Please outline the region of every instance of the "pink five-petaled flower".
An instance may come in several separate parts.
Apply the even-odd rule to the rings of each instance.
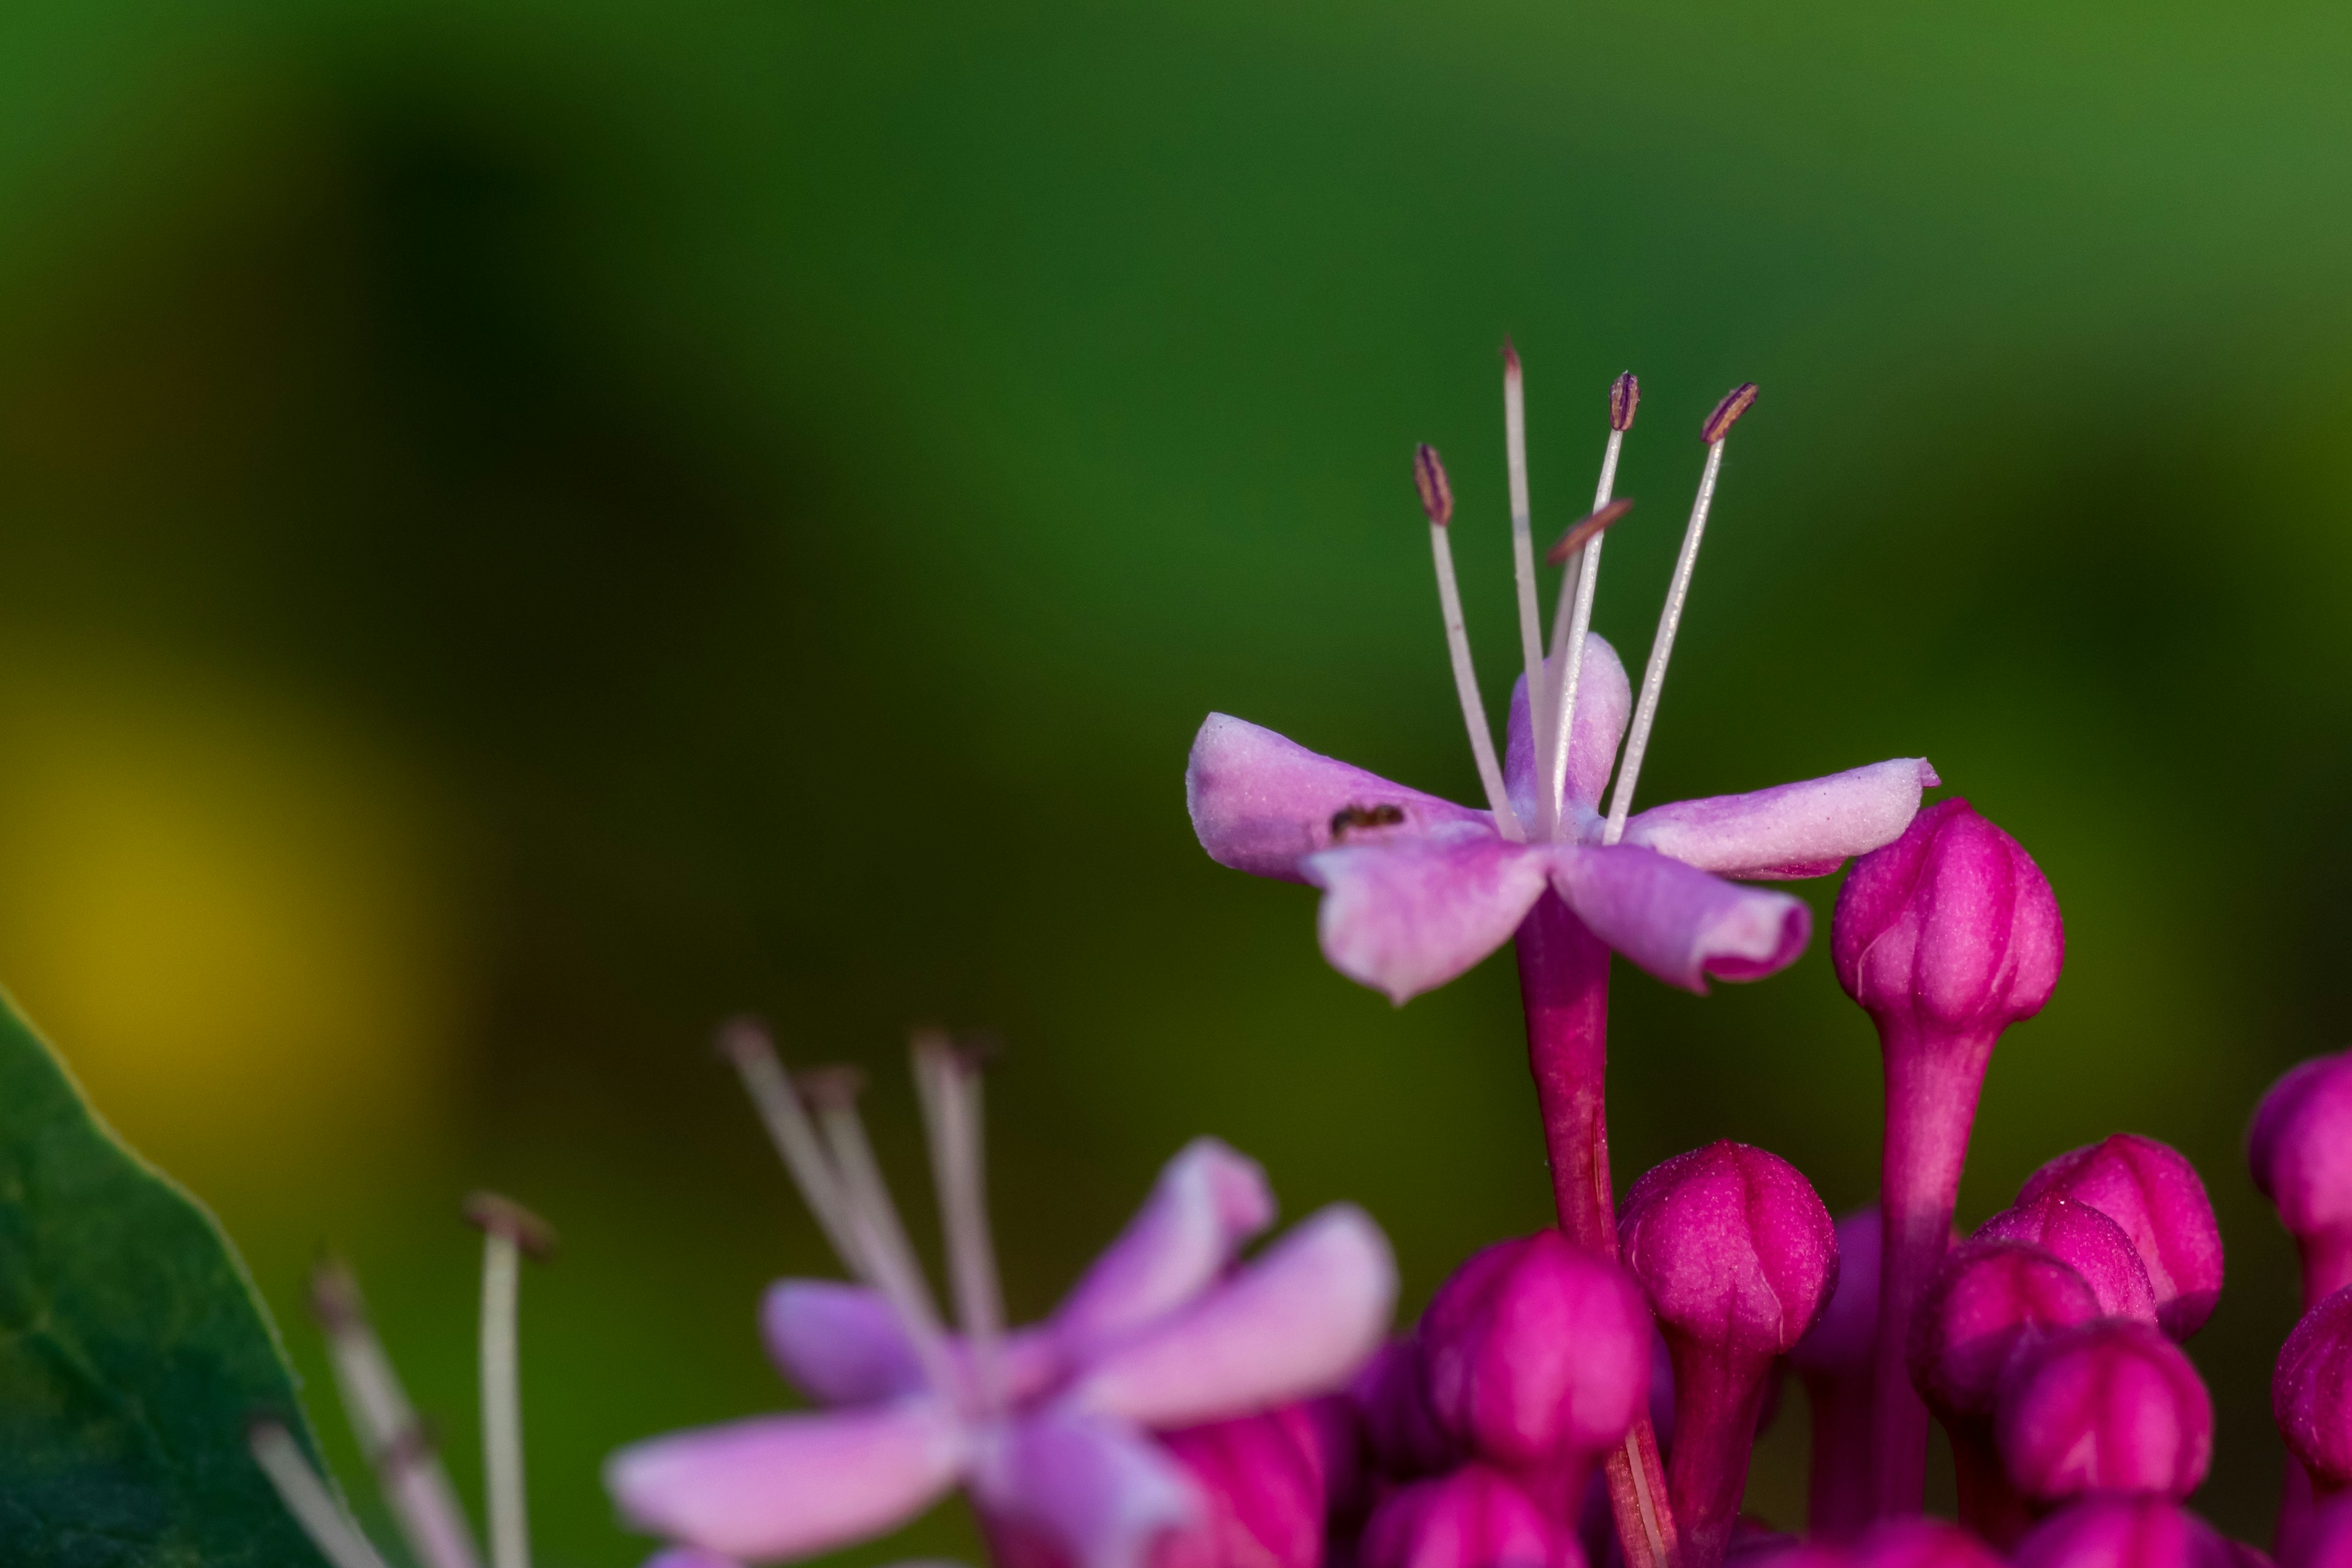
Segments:
[[[1613,649],[1588,634],[1567,774],[1570,836],[1554,843],[1507,838],[1491,813],[1452,804],[1312,752],[1268,730],[1223,714],[1211,714],[1195,739],[1187,774],[1188,803],[1200,843],[1218,863],[1256,875],[1307,883],[1324,890],[1318,931],[1325,955],[1339,971],[1402,1002],[1458,976],[1509,940],[1543,892],[1551,888],[1603,942],[1664,982],[1702,992],[1707,976],[1749,980],[1782,968],[1804,949],[1811,914],[1795,898],[1721,879],[1814,877],[1899,835],[1936,776],[1923,760],[1900,759],[1747,795],[1673,803],[1632,816],[1620,844],[1604,846],[1598,805],[1630,710],[1630,686]],[[1514,694],[1505,768],[1509,790],[1533,816],[1534,757],[1523,681]]]
[[[946,1047],[919,1048],[961,1332],[943,1329],[845,1096],[785,1088],[762,1039],[730,1042],[811,1205],[864,1285],[789,1279],[771,1288],[761,1314],[770,1352],[787,1374],[828,1410],[760,1417],[648,1440],[614,1455],[605,1481],[627,1521],[681,1545],[740,1562],[797,1559],[894,1529],[960,1483],[968,1489],[1001,1560],[1028,1568],[1141,1568],[1164,1550],[1171,1563],[1217,1563],[1223,1542],[1251,1536],[1265,1547],[1298,1535],[1293,1507],[1218,1497],[1221,1439],[1203,1434],[1172,1451],[1151,1435],[1265,1413],[1340,1385],[1381,1340],[1394,1301],[1395,1270],[1384,1237],[1360,1210],[1336,1205],[1304,1221],[1252,1260],[1235,1266],[1241,1247],[1272,1223],[1275,1204],[1257,1166],[1213,1140],[1196,1141],[1169,1163],[1142,1210],[1044,1324],[1005,1334],[979,1196],[977,1102],[970,1060]],[[1300,1465],[1312,1463],[1312,1432],[1276,1427],[1224,1437],[1290,1448]]]

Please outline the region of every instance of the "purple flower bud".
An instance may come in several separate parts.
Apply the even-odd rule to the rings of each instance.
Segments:
[[[1318,1436],[1306,1405],[1294,1404],[1262,1414],[1162,1434],[1160,1440],[1191,1479],[1202,1506],[1192,1524],[1162,1536],[1152,1553],[1151,1568],[1321,1568],[1325,1514],[1325,1484]]]
[[[1961,1521],[2000,1548],[2013,1545],[2030,1522],[2022,1500],[2009,1482],[1994,1443],[1991,1419],[2001,1378],[2021,1350],[2049,1331],[2093,1321],[2100,1315],[2096,1294],[2077,1271],[2037,1247],[2014,1241],[1971,1240],[1949,1253],[1912,1321],[1905,1353],[1912,1386],[1947,1427],[1954,1452]]]
[[[1391,1340],[1376,1353],[1352,1382],[1346,1395],[1358,1412],[1367,1460],[1376,1474],[1391,1480],[1411,1479],[1449,1469],[1461,1458],[1459,1447],[1440,1425],[1427,1399],[1424,1365],[1417,1335],[1404,1335]]]
[[[1876,1327],[1881,1218],[1875,1205],[1845,1215],[1835,1226],[1840,1270],[1831,1301],[1821,1319],[1790,1353],[1790,1360],[1805,1389],[1811,1414],[1811,1457],[1808,1525],[1815,1540],[1846,1540],[1860,1531],[1871,1520],[1870,1464],[1871,1380]]]
[[[2037,1198],[1994,1215],[1979,1228],[1971,1239],[2017,1241],[2038,1247],[2074,1269],[2091,1287],[2099,1302],[2101,1316],[2156,1323],[2157,1301],[2146,1267],[2126,1231],[2099,1209],[2049,1190]]]
[[[2309,1472],[2316,1497],[2326,1498],[2352,1484],[2352,1286],[2332,1294],[2305,1315],[2286,1340],[2278,1361],[2273,1384],[2273,1415],[2287,1447]]]
[[[2299,1538],[2282,1551],[2282,1559],[2288,1568],[2352,1568],[2352,1497],[2339,1497],[2315,1511],[2302,1529]]]
[[[2150,1323],[2108,1320],[2054,1333],[2024,1350],[2003,1378],[1996,1409],[1996,1439],[2009,1479],[2025,1497],[2048,1503],[2088,1491],[2146,1492],[2183,1499],[2205,1479],[2211,1458],[2213,1411],[2205,1385],[2184,1353]]]
[[[1650,1311],[1638,1288],[1612,1261],[1575,1247],[1554,1228],[1481,1252],[1439,1289],[1418,1330],[1427,1397],[1441,1426],[1487,1461],[1516,1470],[1597,1455],[1621,1440],[1644,1409],[1650,1386]]]
[[[2050,1517],[2023,1539],[2013,1559],[2015,1568],[2244,1568],[2231,1544],[2198,1516],[2165,1496],[2119,1496],[2093,1494]]]
[[[1367,1525],[1359,1552],[1359,1568],[1584,1568],[1584,1556],[1573,1534],[1501,1471],[1474,1462],[1442,1477],[1418,1481],[1397,1491],[1376,1508]]]
[[[1649,1296],[1672,1357],[1675,1389],[1675,1444],[1668,1468],[1669,1491],[1688,1568],[1717,1568],[1729,1545],[1747,1475],[1749,1452],[1776,1357],[1789,1352],[1827,1307],[1839,1268],[1834,1226],[1809,1183],[1786,1162],[1758,1149],[1724,1141],[1675,1158],[1646,1173],[1630,1191],[1619,1224],[1622,1255]]]
[[[2281,1078],[2265,1095],[2255,1114],[2249,1137],[2249,1158],[2255,1184],[2278,1210],[2283,1224],[2298,1243],[2304,1268],[2304,1303],[2306,1310],[2352,1283],[2352,1052],[2307,1060]]]
[[[2003,1028],[2039,1011],[2054,987],[2064,952],[2058,906],[2042,872],[2013,839],[1956,797],[1919,811],[1900,838],[1859,858],[1841,890],[1832,922],[1832,957],[1842,985],[1872,1018],[1881,1038],[1885,1080],[1885,1120],[1881,1192],[1884,1241],[1874,1398],[1874,1500],[1881,1515],[1916,1512],[1924,1485],[1927,1415],[1903,1374],[1905,1332],[1946,1248],[1969,1132],[1990,1055]]]
[[[2021,1207],[2053,1192],[2100,1211],[2123,1229],[2140,1256],[2155,1294],[2158,1325],[2175,1341],[2186,1340],[2205,1323],[2218,1300],[2223,1276],[2223,1255],[2218,1222],[2200,1177],[2187,1159],[2166,1144],[2133,1134],[2117,1133],[2100,1142],[2057,1157],[2030,1177],[2019,1194]]]

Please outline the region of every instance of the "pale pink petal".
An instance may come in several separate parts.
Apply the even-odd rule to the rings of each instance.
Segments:
[[[864,1405],[898,1398],[924,1390],[925,1373],[892,1309],[877,1290],[835,1281],[788,1279],[772,1283],[761,1300],[761,1327],[771,1359],[792,1383],[812,1399],[825,1405]]]
[[[1398,1005],[1463,973],[1508,941],[1545,888],[1554,847],[1510,844],[1480,826],[1440,838],[1331,849],[1311,857],[1303,865],[1308,880],[1327,892],[1318,912],[1318,933],[1324,955],[1342,974],[1382,992]]]
[[[1244,1244],[1273,1224],[1276,1205],[1261,1166],[1214,1138],[1202,1137],[1190,1143],[1167,1163],[1142,1207],[1066,1298],[1052,1321],[1051,1330],[1068,1359],[1082,1360],[1186,1304],[1218,1279]]]
[[[1941,783],[1926,759],[1895,759],[1823,777],[1744,794],[1676,802],[1648,810],[1630,819],[1622,842],[1652,848],[1689,865],[1725,876],[1755,879],[1827,875],[1846,858],[1889,844],[1901,836],[1917,811],[1922,790]]]
[[[730,1558],[692,1548],[673,1547],[664,1550],[646,1561],[642,1568],[739,1568],[738,1564]]]
[[[1631,710],[1632,695],[1626,673],[1612,647],[1597,634],[1587,633],[1585,658],[1581,666],[1566,782],[1572,816],[1578,806],[1589,814],[1598,803],[1609,779]],[[1511,799],[1523,822],[1534,822],[1534,757],[1524,674],[1516,682],[1507,721],[1505,773]],[[1546,661],[1556,680],[1560,660]]]
[[[968,1458],[962,1425],[935,1401],[917,1400],[879,1407],[833,1413],[761,1417],[655,1438],[621,1449],[605,1463],[604,1482],[624,1518],[634,1527],[703,1551],[746,1561],[763,1562],[814,1554],[887,1531],[915,1516],[955,1483]]]
[[[1493,832],[1489,816],[1381,779],[1364,770],[1316,753],[1267,729],[1214,712],[1203,722],[1192,749],[1186,781],[1188,805],[1198,840],[1213,859],[1230,868],[1282,879],[1310,880],[1299,863],[1309,855],[1338,842],[1373,843],[1418,838],[1443,826],[1482,825]]]
[[[1050,1562],[1074,1568],[1147,1568],[1153,1545],[1164,1533],[1190,1526],[1199,1516],[1200,1499],[1180,1466],[1147,1436],[1123,1422],[1066,1409],[1057,1409],[1010,1423],[984,1446],[972,1475],[972,1493],[1002,1560]]]
[[[1380,1228],[1358,1208],[1339,1204],[1301,1223],[1226,1283],[1182,1312],[1096,1363],[1072,1392],[1073,1402],[1153,1426],[1180,1426],[1237,1416],[1337,1388],[1378,1348],[1389,1326],[1397,1286],[1393,1257]]]
[[[1553,883],[1576,914],[1610,946],[1664,982],[1703,994],[1707,975],[1732,980],[1754,979],[1783,968],[1801,952],[1809,937],[1811,911],[1803,902],[1785,894],[1731,883],[1647,848],[1620,844],[1613,847],[1562,847]]]

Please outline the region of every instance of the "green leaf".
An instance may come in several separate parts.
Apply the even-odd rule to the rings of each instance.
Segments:
[[[0,992],[0,1564],[26,1568],[316,1568],[320,1561],[249,1457],[244,1437],[247,1417],[266,1411],[284,1420],[316,1455],[297,1398],[295,1376],[238,1256],[210,1215],[191,1196],[134,1153],[96,1116],[57,1057]]]

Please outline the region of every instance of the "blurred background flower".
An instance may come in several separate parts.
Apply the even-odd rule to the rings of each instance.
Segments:
[[[2281,1067],[2344,1042],[2352,547],[2340,473],[2352,426],[2352,21],[2325,6],[1633,7],[1582,5],[1003,6],[51,1],[0,21],[0,972],[128,1134],[220,1207],[283,1318],[322,1238],[353,1256],[420,1401],[454,1434],[472,1426],[473,1246],[454,1202],[471,1184],[516,1192],[564,1229],[566,1258],[526,1290],[523,1356],[537,1533],[551,1564],[631,1563],[594,1468],[623,1440],[773,1405],[752,1322],[758,1285],[823,1255],[707,1036],[723,1013],[762,1009],[793,1057],[868,1062],[885,1158],[911,1173],[919,1135],[895,1063],[911,1020],[991,1025],[1013,1043],[992,1098],[998,1222],[1016,1318],[1042,1310],[1186,1137],[1211,1131],[1258,1153],[1297,1214],[1345,1194],[1389,1227],[1414,1304],[1473,1247],[1549,1213],[1507,957],[1400,1012],[1328,971],[1310,938],[1311,895],[1223,874],[1193,844],[1180,781],[1192,731],[1213,706],[1453,799],[1473,798],[1407,466],[1417,438],[1449,454],[1470,619],[1497,711],[1514,668],[1496,346],[1508,330],[1527,355],[1538,533],[1584,510],[1616,372],[1644,378],[1597,629],[1642,657],[1714,400],[1747,377],[1765,389],[1729,464],[1643,788],[1664,801],[1921,752],[2044,867],[2067,913],[2066,980],[1992,1063],[1960,1217],[1973,1226],[2050,1154],[2124,1128],[2177,1143],[2204,1168],[2231,1246],[2231,1286],[2196,1351],[2219,1403],[2210,1515],[2260,1536],[2275,1490],[2267,1364],[2295,1312],[2291,1251],[2242,1173],[2242,1123]],[[1874,1183],[1878,1053],[1819,943],[1789,974],[1698,1001],[1628,974],[1615,1005],[1617,1181],[1717,1136],[1787,1156],[1842,1210]],[[1802,1414],[1790,1407],[1757,1461],[1750,1502],[1792,1523],[1802,1501]],[[971,1549],[953,1518],[873,1552]]]

